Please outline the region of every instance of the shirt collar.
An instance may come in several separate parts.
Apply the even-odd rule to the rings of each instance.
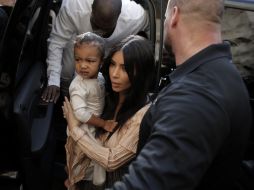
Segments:
[[[191,57],[182,64],[176,68],[176,70],[169,74],[169,75],[171,82],[173,82],[177,80],[186,75],[186,74],[191,72],[197,68],[202,64],[204,64],[214,59],[216,59],[222,57],[227,57],[228,59],[232,59],[232,54],[231,56],[230,48],[229,44],[225,43],[221,44],[215,44],[211,45],[204,49],[199,52],[193,56]]]

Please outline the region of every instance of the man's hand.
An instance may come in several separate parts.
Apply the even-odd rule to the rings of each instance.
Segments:
[[[52,102],[56,103],[60,95],[60,88],[58,86],[52,85],[51,86],[47,86],[47,87],[44,91],[41,97],[43,101],[48,102]]]
[[[116,127],[118,123],[113,120],[105,120],[105,124],[103,128],[105,128],[103,129],[109,132],[112,132],[115,127]]]

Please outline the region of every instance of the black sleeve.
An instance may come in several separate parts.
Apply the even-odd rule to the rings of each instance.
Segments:
[[[226,135],[229,131],[228,125],[225,112],[214,98],[206,94],[191,92],[186,93],[184,90],[176,89],[168,94],[162,94],[162,97],[158,97],[157,101],[152,105],[144,120],[149,120],[152,130],[147,142],[134,162],[130,165],[128,174],[124,176],[122,181],[115,184],[111,189],[119,190],[130,189],[134,190],[139,189],[154,190],[165,189],[170,190],[183,189],[187,190],[194,189],[200,181],[214,158]]]

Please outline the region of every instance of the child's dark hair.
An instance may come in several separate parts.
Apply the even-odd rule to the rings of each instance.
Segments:
[[[152,43],[148,40],[140,36],[136,35],[131,35],[118,44],[114,47],[113,47],[105,61],[102,69],[103,75],[105,79],[106,89],[107,93],[104,111],[102,117],[105,119],[113,119],[115,110],[118,103],[118,93],[114,92],[112,89],[109,73],[109,67],[112,61],[112,56],[118,51],[122,51],[124,59],[124,66],[129,78],[131,85],[131,87],[127,90],[125,100],[122,106],[117,115],[116,120],[119,123],[115,129],[120,127],[141,108],[148,103],[148,93],[152,91],[154,80],[155,74],[155,64],[153,47]]]
[[[75,48],[78,47],[83,44],[91,44],[97,47],[99,52],[101,56],[101,59],[103,59],[105,54],[105,40],[100,36],[94,33],[90,32],[86,32],[86,33],[81,34],[77,36],[75,41],[74,46]]]

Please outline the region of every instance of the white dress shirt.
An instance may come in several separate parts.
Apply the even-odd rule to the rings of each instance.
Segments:
[[[48,56],[46,61],[48,65],[47,71],[48,79],[48,85],[53,85],[60,86],[60,75],[63,81],[64,80],[68,81],[72,80],[74,72],[73,47],[73,41],[77,35],[86,32],[93,32],[90,22],[90,18],[92,9],[91,8],[93,0],[64,0],[60,9],[48,41],[49,45],[48,50]],[[120,41],[129,35],[138,33],[140,31],[148,31],[148,16],[146,11],[142,7],[142,6],[133,1],[129,0],[122,0],[122,7],[121,12],[118,19],[116,27],[113,33],[110,37],[105,39],[107,48],[109,48],[116,43]]]

